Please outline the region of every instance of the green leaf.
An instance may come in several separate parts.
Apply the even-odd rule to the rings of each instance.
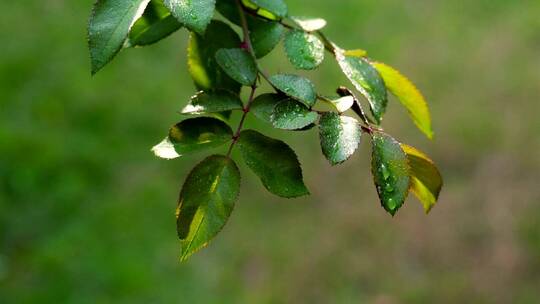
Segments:
[[[296,69],[312,70],[318,67],[324,59],[325,46],[315,35],[298,30],[292,30],[286,34],[284,44],[286,53],[289,60]]]
[[[384,81],[389,91],[396,96],[401,103],[405,106],[414,122],[417,126],[428,138],[432,139],[433,135],[430,112],[426,101],[423,96],[413,83],[398,71],[391,67],[382,63],[376,62],[372,65],[378,70]]]
[[[182,26],[170,13],[163,4],[161,0],[151,1],[147,7],[142,17],[139,18],[132,27],[129,34],[129,38],[126,43],[126,47],[144,46],[155,43],[167,37],[182,27]]]
[[[135,22],[143,13],[145,8],[150,0],[98,0],[94,5],[88,28],[88,40],[91,59],[91,67],[92,75],[96,73],[114,58],[123,46],[128,36],[130,29]]]
[[[272,51],[280,41],[286,29],[279,22],[258,18],[249,14],[245,14],[248,25],[252,46],[256,56],[256,58],[262,58]],[[218,0],[216,3],[217,10],[226,18],[237,25],[242,26],[237,5],[234,0]]]
[[[382,117],[386,110],[387,102],[387,91],[383,80],[376,69],[364,58],[345,56],[342,50],[337,50],[335,54],[339,64],[342,70],[358,91],[367,98],[370,104],[371,111],[377,123],[380,124]]]
[[[251,105],[250,109],[250,113],[254,114],[257,118],[272,125],[272,115],[274,111],[275,106],[280,102],[288,99],[288,97],[285,97],[279,94],[273,94],[262,94],[255,98]]]
[[[282,92],[286,95],[291,97],[303,103],[308,107],[312,107],[316,101],[316,95],[315,88],[312,82],[308,79],[297,75],[285,74],[278,74],[270,77],[270,81],[275,88]]]
[[[174,17],[181,23],[191,30],[196,32],[202,35],[211,21],[214,14],[215,6],[215,0],[164,0],[164,4],[171,12]]]
[[[238,142],[244,159],[246,163],[251,169],[261,180],[266,189],[270,192],[281,197],[290,198],[304,196],[310,193],[304,184],[300,164],[294,151],[284,142],[267,137],[253,130],[242,131]]]
[[[256,10],[259,15],[272,19],[274,19],[274,15],[277,17],[282,18],[287,16],[288,10],[286,3],[282,0],[242,0],[243,5],[250,9]]]
[[[257,66],[252,56],[247,51],[237,48],[232,49],[222,49],[218,50],[215,56],[218,63],[225,72],[233,79],[246,86],[250,86],[255,83],[257,75]]]
[[[234,110],[242,110],[243,106],[242,102],[237,94],[224,90],[215,90],[217,91],[204,92],[200,92],[192,97],[188,105],[182,110],[182,114],[196,114],[215,113]]]
[[[288,99],[277,104],[274,108],[273,113],[271,117],[272,125],[276,128],[287,130],[296,130],[301,129],[314,123],[318,118],[318,114],[312,111],[303,104],[297,101],[290,99]]]
[[[393,216],[402,206],[408,194],[410,183],[410,171],[407,156],[397,141],[390,136],[381,132],[374,132],[372,135],[372,172],[376,188],[383,207],[387,211]]]
[[[411,185],[410,189],[420,201],[423,205],[426,212],[428,214],[436,203],[443,185],[443,180],[441,174],[432,160],[422,152],[413,147],[401,143],[402,148],[407,155],[411,170]]]
[[[351,117],[341,116],[336,113],[329,112],[323,114],[319,122],[320,139],[322,152],[332,165],[336,165],[344,162],[350,158],[358,148],[361,139],[362,131],[358,121]]]
[[[163,141],[151,149],[157,157],[167,159],[173,159],[185,155],[220,146],[231,141],[233,132],[229,126],[224,122],[215,118],[205,117],[200,117],[185,120],[177,124],[170,129],[169,134]]]
[[[177,231],[182,247],[181,260],[184,261],[197,251],[204,247],[220,232],[227,222],[232,212],[240,191],[240,172],[234,161],[227,157],[219,155],[214,155],[207,158],[195,167],[188,176],[181,190],[176,213],[177,221]]]
[[[214,89],[226,89],[235,92],[239,92],[241,87],[239,83],[230,78],[219,66],[215,58],[216,52],[222,48],[233,48],[240,45],[240,39],[235,31],[228,25],[220,21],[212,21],[208,27],[204,35],[200,35],[192,32],[189,39],[188,56],[188,68],[198,90],[208,91]]]
[[[308,32],[312,32],[317,31],[323,29],[326,25],[327,24],[326,20],[325,20],[321,18],[315,18],[301,17],[295,16],[290,18],[305,31]]]
[[[285,31],[285,28],[280,23],[272,21],[266,21],[257,19],[250,16],[248,19],[248,25],[250,32],[250,36],[253,49],[257,58],[261,58],[265,56],[269,53],[278,45],[282,38]]]

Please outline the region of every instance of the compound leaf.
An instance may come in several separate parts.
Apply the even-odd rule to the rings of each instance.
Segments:
[[[411,185],[410,189],[420,201],[423,205],[427,214],[431,210],[436,203],[443,185],[443,180],[441,174],[432,160],[422,152],[413,147],[401,143],[402,148],[407,155],[411,170]]]
[[[371,64],[367,59],[363,58],[344,55],[342,50],[336,50],[336,57],[341,68],[344,73],[349,79],[358,91],[368,99],[372,114],[379,125],[386,110],[387,102],[387,91],[383,80],[379,73]]]
[[[252,85],[255,83],[257,75],[257,69],[256,64],[252,56],[247,51],[237,48],[232,49],[222,49],[218,50],[215,56],[218,64],[220,65],[224,72],[228,74],[233,79],[243,85],[248,86]]]
[[[297,75],[285,74],[278,74],[270,77],[270,81],[274,87],[278,90],[282,92],[286,95],[291,97],[303,103],[308,107],[312,107],[316,101],[316,95],[315,88],[312,82],[308,79]]]
[[[322,152],[332,165],[336,165],[344,162],[350,158],[358,148],[361,139],[362,131],[358,121],[352,117],[342,116],[332,112],[327,112],[322,115],[319,124],[319,129]]]
[[[298,197],[308,195],[309,191],[304,184],[300,164],[294,151],[284,142],[267,137],[253,130],[246,130],[241,132],[239,140],[240,150],[247,165],[261,180],[266,189],[270,192],[281,197],[290,198]]]
[[[207,117],[200,117],[185,120],[177,124],[170,129],[169,134],[163,141],[151,149],[157,157],[168,159],[173,159],[185,155],[212,148],[218,147],[226,143],[231,141],[233,132],[230,127],[224,122],[218,119]]]
[[[188,50],[188,68],[198,90],[208,91],[214,89],[226,89],[236,93],[240,91],[241,85],[232,79],[221,69],[216,60],[215,55],[218,50],[222,48],[234,48],[240,45],[240,39],[235,31],[228,25],[220,21],[212,21],[207,28],[204,35],[200,35],[196,33],[192,32],[190,36]]]
[[[266,94],[262,94],[255,98],[250,108],[250,112],[256,116],[259,119],[272,125],[272,115],[274,111],[275,106],[282,101],[287,100],[289,97],[284,97],[279,94],[275,94],[270,93]]]
[[[134,23],[143,13],[150,0],[98,0],[94,5],[88,28],[88,39],[91,61],[91,69],[92,75],[96,73],[114,58],[122,48]]]
[[[126,43],[126,47],[144,46],[155,43],[167,37],[182,27],[182,26],[170,13],[166,8],[161,1],[151,1],[144,13],[133,25],[129,34],[129,38]]]
[[[181,112],[183,114],[196,114],[215,113],[234,110],[239,110],[243,109],[243,105],[238,95],[226,90],[214,90],[216,91],[200,92],[192,97],[189,103]]]
[[[398,98],[398,99],[408,111],[412,119],[419,129],[430,139],[433,137],[433,133],[431,123],[431,117],[427,103],[423,96],[413,83],[394,68],[382,63],[377,62],[372,65],[377,69],[384,80],[386,86],[390,92]]]
[[[191,30],[196,32],[202,35],[211,21],[215,10],[215,0],[164,0],[164,4],[171,12],[174,17],[181,23]]]
[[[271,118],[272,123],[275,128],[287,130],[298,130],[310,125],[314,123],[318,118],[318,114],[312,111],[303,104],[297,101],[292,99],[288,99],[279,103],[274,107],[273,112]]]
[[[206,246],[224,227],[232,212],[240,191],[240,172],[234,161],[227,157],[219,155],[214,155],[205,159],[194,168],[188,176],[181,190],[176,213],[177,221],[177,232],[182,245],[181,260],[185,260],[195,252]]]
[[[289,60],[296,69],[312,70],[318,67],[324,59],[324,54],[325,50],[324,45],[319,38],[312,34],[297,30],[293,30],[288,32],[285,37],[284,44],[286,53]]]
[[[381,132],[374,132],[372,135],[372,172],[376,188],[383,207],[388,212],[393,216],[403,205],[408,194],[410,183],[410,170],[407,157],[400,144],[393,137]]]

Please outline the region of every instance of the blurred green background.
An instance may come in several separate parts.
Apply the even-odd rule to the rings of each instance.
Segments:
[[[125,51],[95,77],[90,77],[85,28],[92,1],[26,0],[0,2],[0,50],[0,303],[471,303],[540,303],[540,294],[540,58],[540,1],[536,0],[446,0],[368,0],[314,1],[288,0],[291,14],[323,17],[328,20],[327,34],[345,48],[366,48],[372,57],[397,67],[417,83],[430,102],[436,135],[432,143],[421,135],[398,104],[392,101],[384,126],[392,135],[429,153],[443,171],[446,183],[439,203],[429,216],[424,215],[420,204],[412,195],[396,218],[389,217],[380,206],[369,173],[369,143],[365,140],[357,154],[345,165],[331,168],[320,153],[317,131],[293,134],[269,131],[297,149],[312,196],[294,200],[279,199],[265,192],[257,178],[242,165],[243,181],[241,197],[227,226],[209,247],[181,265],[174,216],[177,195],[187,171],[203,158],[204,154],[173,161],[157,160],[148,149],[164,137],[169,126],[181,119],[177,113],[195,91],[185,67],[186,31],[181,31],[158,45]],[[323,93],[347,83],[330,58],[318,72],[308,73]],[[262,63],[270,72],[293,71],[280,48]],[[265,130],[252,119],[247,123]]]

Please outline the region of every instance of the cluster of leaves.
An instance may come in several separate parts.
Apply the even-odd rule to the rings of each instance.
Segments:
[[[318,127],[322,152],[332,165],[342,164],[355,153],[363,136],[369,136],[372,144],[372,175],[382,206],[393,216],[403,205],[410,191],[418,197],[427,213],[436,202],[442,186],[441,175],[429,157],[415,148],[401,143],[383,131],[381,123],[387,107],[389,91],[407,109],[413,121],[429,139],[433,136],[428,106],[422,95],[411,82],[394,68],[369,58],[364,50],[343,50],[320,31],[327,25],[324,19],[291,17],[283,0],[97,0],[89,25],[89,43],[93,73],[97,72],[124,48],[148,45],[157,42],[183,27],[190,31],[189,46],[187,51],[189,70],[198,91],[181,112],[186,118],[172,127],[164,140],[152,149],[160,158],[171,159],[229,144],[228,152],[223,155],[212,155],[197,165],[188,176],[181,191],[176,214],[178,235],[182,244],[182,261],[206,245],[226,225],[240,191],[240,171],[230,156],[234,147],[238,146],[246,164],[259,178],[268,191],[281,197],[292,198],[310,194],[303,180],[301,166],[294,151],[285,143],[244,127],[245,118],[250,113],[274,128],[299,131]],[[256,60],[271,52],[282,40],[289,61],[296,69],[313,70],[319,66],[329,51],[356,91],[340,86],[334,96],[320,95],[308,78],[292,74],[266,75]],[[241,112],[241,120],[235,131],[229,126],[229,115],[235,111]],[[262,81],[269,82],[274,92],[257,95],[256,91]],[[249,98],[244,104],[239,96],[243,86],[250,90]],[[359,95],[368,101],[371,116],[364,110]],[[220,21],[213,18],[217,10],[222,17]],[[242,40],[235,29],[243,31]]]

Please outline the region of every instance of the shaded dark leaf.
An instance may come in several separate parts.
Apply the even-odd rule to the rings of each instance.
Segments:
[[[182,27],[182,26],[170,13],[163,4],[162,1],[155,0],[150,2],[142,17],[137,20],[131,29],[127,43],[126,42],[127,47],[144,46],[155,43],[167,37]]]
[[[266,189],[270,192],[281,197],[290,198],[308,195],[309,191],[304,184],[300,164],[294,151],[284,142],[267,137],[253,130],[246,130],[241,133],[239,141],[240,148],[244,159],[246,163],[251,169],[261,180]]]
[[[188,176],[181,190],[176,213],[177,217],[177,230],[182,246],[181,260],[185,260],[195,252],[206,246],[224,227],[232,212],[240,191],[240,173],[235,163],[229,157],[214,155],[207,158],[196,166]]]
[[[218,50],[222,48],[234,48],[240,45],[240,39],[235,31],[228,25],[220,21],[212,21],[203,36],[192,32],[190,35],[188,50],[188,69],[198,89],[206,91],[217,89],[226,89],[235,92],[239,92],[241,87],[239,83],[230,78],[220,67],[215,59],[215,55]]]
[[[241,84],[247,86],[253,85],[255,83],[257,75],[257,66],[252,56],[245,50],[237,48],[231,49],[221,49],[216,52],[216,61],[227,75]]]

